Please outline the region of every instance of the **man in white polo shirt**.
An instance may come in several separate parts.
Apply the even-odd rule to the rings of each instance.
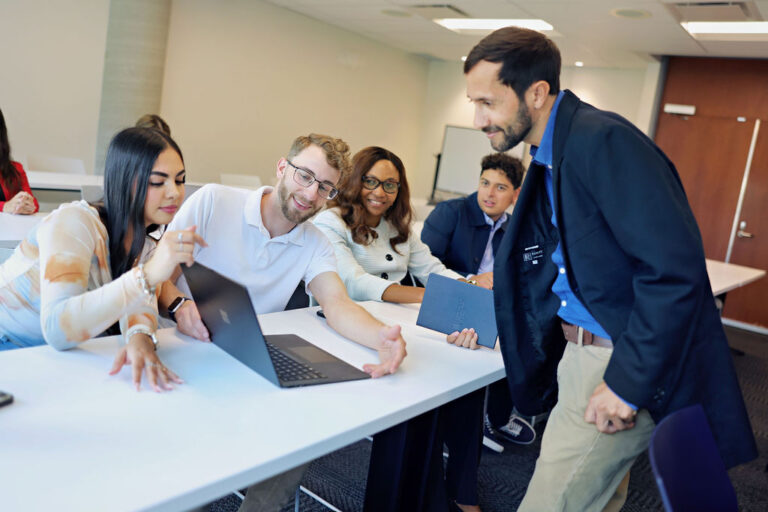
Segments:
[[[304,280],[309,291],[323,308],[328,324],[343,336],[378,351],[380,362],[362,367],[373,377],[394,373],[407,353],[399,326],[385,326],[350,299],[336,271],[336,263],[330,241],[311,223],[305,222],[337,194],[336,184],[349,168],[349,147],[344,141],[324,135],[311,134],[295,139],[287,156],[277,162],[277,186],[250,191],[213,184],[204,186],[185,202],[168,229],[173,230],[194,225],[209,246],[195,248],[195,260],[246,286],[250,293],[256,312],[262,314],[283,310],[300,281]],[[194,304],[179,288],[188,293],[183,277],[177,280],[178,288],[169,282],[163,285],[158,308],[171,312],[181,332],[208,341],[209,335]],[[276,510],[289,499],[299,482],[306,466],[302,466],[249,488],[241,510]]]

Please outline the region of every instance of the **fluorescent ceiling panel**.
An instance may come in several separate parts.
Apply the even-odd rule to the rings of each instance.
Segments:
[[[434,22],[448,29],[461,34],[468,34],[475,35],[489,33],[500,28],[512,26],[540,31],[552,31],[554,26],[540,19],[488,19],[466,18],[445,18],[441,19],[433,19]]]
[[[768,41],[768,22],[682,22],[681,26],[695,38],[699,40],[740,41]]]

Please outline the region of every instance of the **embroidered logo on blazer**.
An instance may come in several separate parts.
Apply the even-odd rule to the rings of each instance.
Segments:
[[[523,254],[523,262],[529,262],[534,265],[538,264],[540,259],[544,258],[544,252],[539,245],[533,245],[535,246],[525,247]]]

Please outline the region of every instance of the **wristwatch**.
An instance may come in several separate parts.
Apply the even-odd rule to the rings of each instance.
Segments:
[[[167,311],[169,318],[175,322],[175,314],[185,302],[192,299],[182,296],[175,298],[169,306]]]

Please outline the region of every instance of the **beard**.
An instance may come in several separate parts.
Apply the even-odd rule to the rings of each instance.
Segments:
[[[498,143],[491,141],[491,145],[494,150],[501,152],[507,151],[515,146],[524,140],[532,129],[532,120],[528,109],[524,102],[520,102],[514,121],[505,128],[497,125],[494,125],[483,128],[484,133],[498,131],[504,135],[504,138]]]
[[[310,218],[321,209],[322,205],[313,207],[307,211],[303,212],[291,207],[291,200],[295,193],[289,193],[283,179],[278,184],[277,189],[281,210],[285,218],[291,222],[298,224],[302,223]],[[306,201],[302,201],[304,204]]]

